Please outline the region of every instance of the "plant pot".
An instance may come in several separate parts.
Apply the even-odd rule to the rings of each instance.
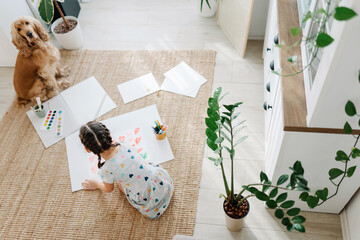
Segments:
[[[209,3],[211,7],[211,10],[208,6],[206,2],[206,0],[203,0],[202,12],[201,9],[201,0],[199,0],[198,3],[199,8],[200,12],[200,16],[205,17],[211,17],[215,15],[217,8],[217,1],[215,0],[208,0]]]
[[[250,210],[250,206],[248,201],[246,199],[245,201],[247,202],[248,210],[246,214],[239,218],[236,218],[232,216],[228,215],[228,214],[225,210],[225,205],[226,201],[224,200],[223,204],[223,208],[225,215],[226,221],[226,225],[229,230],[233,232],[241,230],[243,227],[243,223],[244,225],[245,218],[248,214]]]
[[[73,50],[81,48],[83,44],[83,37],[81,29],[80,24],[77,18],[72,16],[65,16],[66,19],[73,20],[77,21],[77,24],[75,28],[70,31],[66,33],[60,34],[54,32],[54,28],[60,23],[64,20],[60,18],[53,22],[51,26],[51,30],[54,35],[56,39],[63,48],[69,50]]]

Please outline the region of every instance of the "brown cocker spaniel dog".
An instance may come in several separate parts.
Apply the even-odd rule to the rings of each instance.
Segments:
[[[60,51],[49,42],[49,36],[39,21],[32,17],[21,17],[12,23],[11,30],[12,42],[19,51],[16,62],[14,76],[14,87],[17,94],[18,106],[24,106],[30,101],[35,102],[36,97],[40,97],[42,101],[49,99],[57,95],[60,91],[65,89],[70,86],[70,82],[59,79],[62,77],[68,76],[70,71],[62,69],[59,65],[60,57]]]

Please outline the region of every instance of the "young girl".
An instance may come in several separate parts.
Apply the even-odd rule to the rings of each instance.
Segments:
[[[126,143],[114,143],[109,131],[103,123],[92,121],[81,127],[79,136],[82,143],[85,147],[85,151],[92,152],[98,156],[98,172],[103,182],[90,179],[85,180],[81,185],[88,190],[99,189],[105,192],[111,192],[114,188],[114,182],[116,182],[120,189],[126,196],[131,205],[138,209],[144,216],[154,219],[159,218],[169,205],[173,190],[172,180],[166,170],[161,167],[152,165],[144,161],[135,149]],[[106,162],[101,162],[102,157]]]

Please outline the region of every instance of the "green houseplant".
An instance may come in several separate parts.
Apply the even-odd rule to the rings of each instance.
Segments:
[[[205,17],[211,17],[215,15],[217,8],[217,0],[200,0],[200,16]]]
[[[299,191],[299,200],[306,202],[310,208],[318,207],[330,199],[337,195],[340,187],[344,180],[353,176],[356,169],[356,165],[350,166],[351,160],[360,157],[360,150],[356,147],[360,138],[360,135],[355,136],[355,142],[348,154],[341,150],[336,151],[335,161],[343,164],[343,169],[337,168],[333,168],[328,171],[329,181],[334,185],[333,194],[327,187],[313,191],[308,187],[308,181],[304,178],[305,171],[300,161],[296,161],[290,169],[291,174],[283,174],[277,179],[276,183],[272,183],[264,172],[261,171],[259,175],[259,182],[243,185],[241,192],[235,193],[234,180],[234,168],[235,146],[246,140],[247,136],[238,136],[243,128],[244,120],[238,120],[239,113],[237,109],[243,102],[227,105],[221,105],[221,101],[226,94],[221,96],[222,90],[220,86],[208,100],[207,117],[205,121],[207,127],[206,132],[208,147],[213,150],[218,157],[209,157],[209,160],[213,161],[216,166],[220,165],[225,189],[225,195],[220,193],[220,197],[224,197],[224,202],[223,207],[225,214],[227,227],[232,231],[236,231],[241,229],[243,220],[250,210],[250,206],[247,199],[253,197],[265,202],[267,207],[274,210],[275,217],[278,218],[288,231],[296,230],[300,232],[305,232],[305,228],[303,224],[307,219],[300,215],[301,209],[293,206],[297,203],[293,200],[289,200],[287,191]],[[360,117],[353,102],[349,100],[345,106],[345,113],[350,117]],[[223,162],[225,154],[228,154],[231,162],[230,171],[230,185],[224,169]],[[347,121],[343,128],[345,133],[352,133],[352,128]],[[360,82],[360,72],[359,74],[359,84]],[[360,118],[358,122],[360,127]]]
[[[64,2],[64,0],[39,0],[38,11],[41,18],[49,25],[53,19],[54,15],[54,6],[56,7],[61,17],[54,22],[51,27],[51,31],[52,31],[55,37],[62,47],[69,50],[78,49],[82,47],[83,43],[83,38],[79,22],[75,17],[71,16],[64,16],[64,15],[58,3],[59,2]]]

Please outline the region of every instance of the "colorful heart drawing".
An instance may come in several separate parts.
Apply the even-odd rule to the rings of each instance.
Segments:
[[[160,200],[156,199],[155,198],[155,202],[158,202]]]
[[[96,166],[92,166],[91,169],[91,170],[95,175],[97,171]]]
[[[160,185],[163,185],[163,182],[160,182]]]
[[[139,175],[136,177],[139,179],[142,177]]]
[[[135,139],[135,143],[138,145],[140,142],[142,138],[143,137],[136,137]]]
[[[146,212],[149,212],[149,209],[147,209]]]
[[[155,178],[154,182],[157,183],[157,180]]]
[[[125,173],[123,173],[122,172],[121,177],[125,177]]]
[[[120,136],[119,139],[120,142],[124,142],[125,140],[125,136]]]
[[[131,159],[134,159],[134,156],[131,156]]]
[[[139,155],[145,160],[147,157],[147,153],[146,152],[142,154]]]
[[[132,136],[130,139],[129,137],[127,141],[131,144],[133,139]]]
[[[94,161],[95,157],[95,155],[93,155],[89,157],[89,162],[92,163]]]
[[[129,174],[129,176],[131,179],[134,175],[133,174]]]
[[[157,190],[155,189],[157,188],[153,187],[153,191]]]
[[[137,127],[134,131],[135,134],[138,134],[140,130],[140,127]]]
[[[147,201],[147,198],[143,198],[144,201]]]
[[[123,164],[121,164],[121,168],[124,168],[125,165]]]
[[[147,177],[144,178],[146,182],[148,179],[148,177]]]
[[[129,148],[128,150],[129,154],[131,151]]]
[[[136,151],[138,151],[139,154],[143,149],[144,148],[140,148]]]
[[[144,166],[140,165],[139,169],[143,169],[143,167]]]

